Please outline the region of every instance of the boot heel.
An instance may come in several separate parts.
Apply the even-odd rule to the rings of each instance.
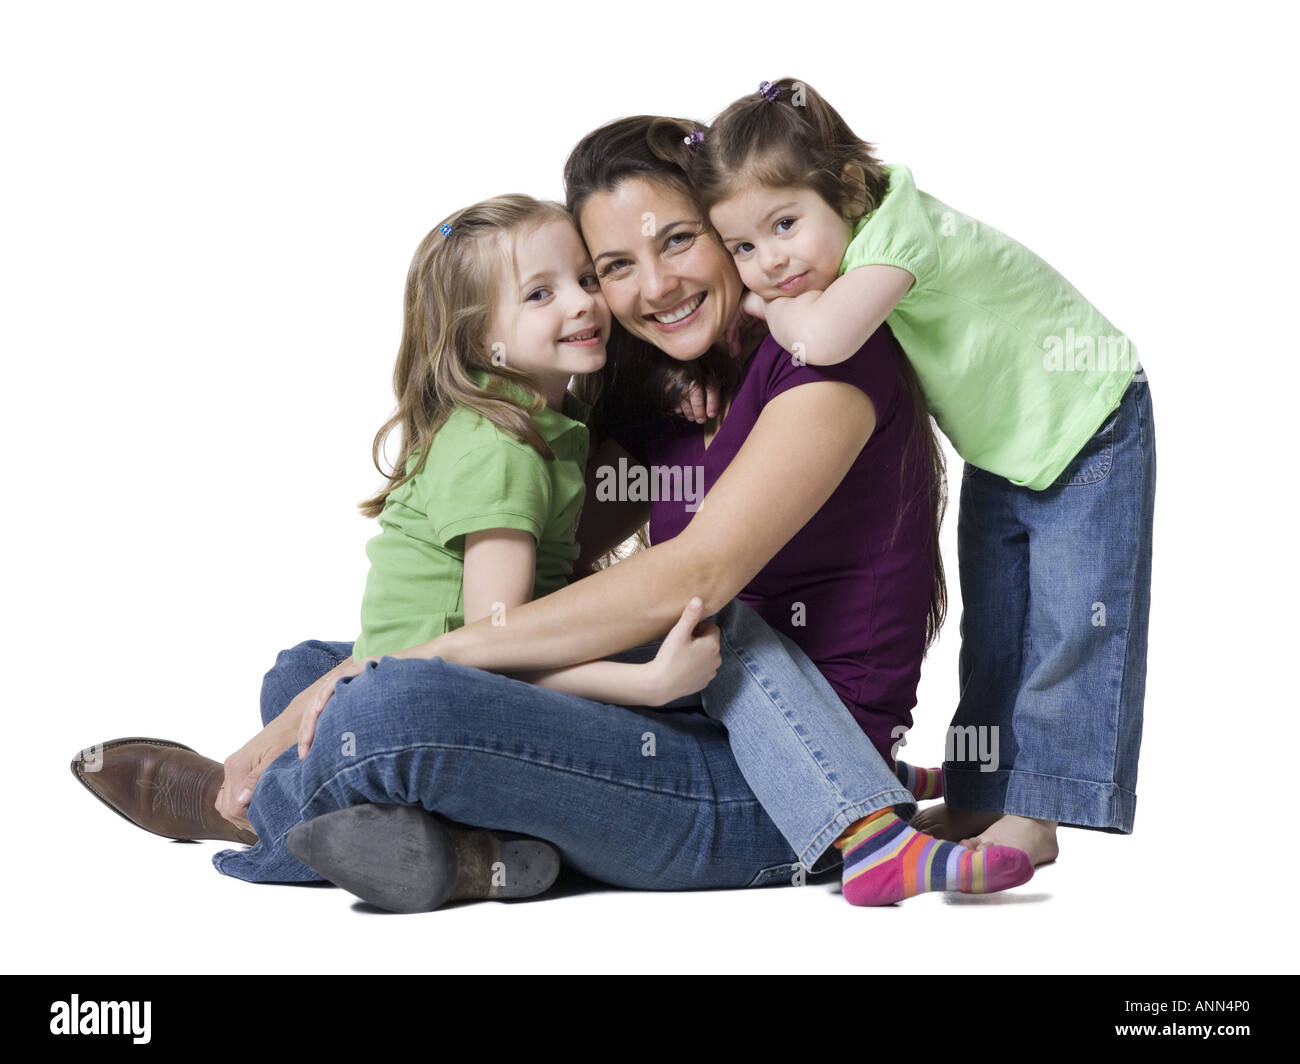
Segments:
[[[550,888],[558,877],[561,863],[556,849],[545,841],[521,835],[448,826],[457,858],[457,878],[450,900],[473,899],[515,899],[535,896]]]

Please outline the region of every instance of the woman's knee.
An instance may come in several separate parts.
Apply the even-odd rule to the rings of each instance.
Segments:
[[[307,640],[278,653],[274,666],[264,674],[260,696],[260,707],[263,726],[267,725],[285,710],[294,697],[350,655],[350,644],[313,640]]]
[[[389,657],[367,663],[358,675],[341,679],[321,715],[317,730],[332,730],[343,740],[364,736],[370,740],[369,746],[383,737],[390,741],[440,734],[440,722],[454,715],[462,701],[458,696],[459,685],[451,681],[449,665],[439,659],[401,659]]]
[[[386,658],[379,662],[368,662],[360,674],[340,680],[318,718],[311,748],[302,766],[303,794],[316,796],[324,790],[353,804],[358,800],[410,803],[437,779],[458,775],[462,755],[479,756],[478,742],[498,731],[472,711],[472,703],[482,704],[490,700],[469,698],[450,667],[442,661]]]

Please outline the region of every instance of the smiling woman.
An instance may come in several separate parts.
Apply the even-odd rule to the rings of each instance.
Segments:
[[[595,226],[608,243],[593,258],[610,309],[629,332],[652,344],[674,359],[691,360],[708,351],[735,312],[741,289],[739,277],[719,243],[704,232],[707,227],[699,210],[658,181],[650,179],[626,182],[584,206],[589,215],[583,227]]]

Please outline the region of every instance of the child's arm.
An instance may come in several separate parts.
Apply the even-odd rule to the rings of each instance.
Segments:
[[[594,701],[631,705],[658,706],[703,689],[721,665],[718,627],[708,624],[695,634],[704,607],[698,598],[689,603],[652,662],[641,664],[599,661],[539,672],[516,674],[517,679]],[[532,600],[537,545],[529,532],[511,529],[494,529],[467,534],[464,560],[463,597],[465,624],[491,617],[493,625],[508,626],[510,609]]]
[[[914,282],[914,275],[901,268],[885,265],[870,265],[854,269],[837,278],[823,291],[765,301],[752,292],[744,298],[744,310],[757,317],[764,317],[775,340],[800,361],[810,365],[833,365],[845,361],[857,351],[883,323]]]
[[[680,618],[664,639],[654,659],[644,664],[598,661],[553,670],[514,674],[516,679],[598,702],[656,707],[702,690],[710,683],[720,667],[720,629],[714,624],[699,625],[703,614],[703,602],[697,596],[688,603]]]

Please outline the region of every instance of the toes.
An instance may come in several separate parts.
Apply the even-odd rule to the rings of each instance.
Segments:
[[[996,845],[988,848],[985,853],[985,865],[997,879],[1001,889],[1021,885],[1033,877],[1034,863],[1026,852],[1008,846]]]
[[[920,831],[928,834],[932,834],[933,823],[934,817],[927,816],[927,810],[922,810],[913,816],[909,824],[914,830]]]

